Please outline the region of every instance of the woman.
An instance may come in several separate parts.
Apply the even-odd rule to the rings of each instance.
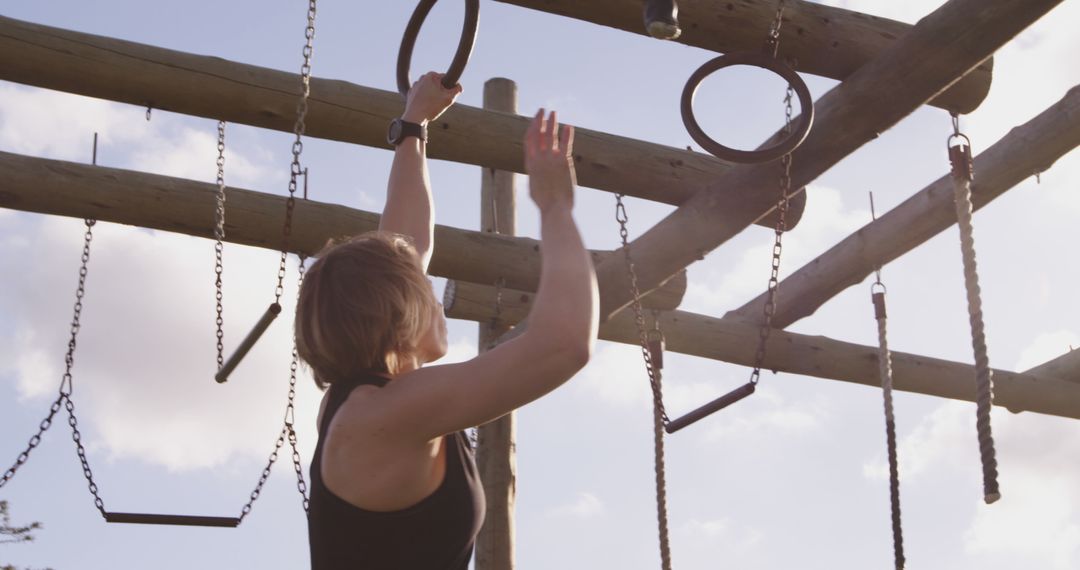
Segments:
[[[589,360],[597,329],[597,291],[592,264],[572,217],[574,174],[571,158],[573,127],[559,128],[555,113],[545,117],[543,109],[534,117],[523,142],[531,196],[541,212],[542,274],[526,333],[464,363],[423,367],[446,354],[447,345],[445,319],[425,274],[433,248],[432,198],[426,170],[426,144],[422,126],[440,116],[461,91],[441,87],[439,74],[427,73],[410,90],[404,115],[392,126],[390,140],[397,145],[390,176],[388,195],[379,230],[327,248],[307,273],[298,304],[295,333],[300,356],[309,364],[320,387],[329,387],[319,414],[320,438],[312,464],[309,533],[313,569],[432,570],[465,570],[470,559],[476,535],[483,521],[484,496],[464,429],[489,422],[553,390],[574,375]]]

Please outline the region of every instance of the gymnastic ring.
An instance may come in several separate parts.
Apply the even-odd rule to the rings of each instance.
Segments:
[[[683,90],[681,101],[681,111],[684,124],[691,137],[708,152],[721,159],[736,163],[759,163],[773,160],[792,152],[800,146],[809,133],[813,120],[814,108],[810,93],[804,81],[790,66],[768,54],[753,52],[740,52],[717,57],[705,63],[692,74]],[[721,69],[737,65],[748,65],[762,68],[777,74],[787,81],[797,95],[801,106],[801,112],[798,124],[790,134],[774,145],[759,150],[749,151],[734,149],[723,145],[710,138],[701,128],[694,115],[693,102],[697,88],[706,77]]]
[[[400,46],[397,64],[397,82],[398,90],[403,96],[407,94],[412,84],[409,74],[413,50],[422,25],[437,0],[421,0],[417,6],[408,23]],[[462,33],[453,61],[443,77],[442,85],[449,90],[457,84],[469,60],[477,34],[478,24],[479,0],[465,0],[465,15]]]

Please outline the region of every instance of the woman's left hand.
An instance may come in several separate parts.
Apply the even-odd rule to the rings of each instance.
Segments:
[[[462,87],[460,84],[448,89],[442,85],[443,74],[435,72],[428,72],[419,78],[412,86],[407,94],[405,111],[402,117],[405,121],[423,124],[437,119],[445,110],[451,106],[462,91]]]

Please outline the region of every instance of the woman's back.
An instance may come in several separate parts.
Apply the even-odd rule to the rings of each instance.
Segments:
[[[331,386],[319,428],[320,438],[311,466],[311,498],[309,516],[309,538],[311,546],[313,570],[341,569],[404,570],[465,570],[471,556],[474,538],[483,521],[484,499],[473,456],[467,438],[459,432],[444,437],[445,470],[442,480],[433,493],[404,509],[386,512],[371,511],[355,506],[328,489],[323,478],[322,459],[329,429],[335,415],[355,388],[362,385],[383,386],[387,381],[373,374],[349,381],[337,382]],[[365,473],[354,473],[353,477],[364,477]]]

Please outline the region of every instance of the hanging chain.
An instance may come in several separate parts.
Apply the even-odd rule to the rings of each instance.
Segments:
[[[224,361],[223,333],[223,241],[225,237],[225,201],[226,203],[224,172],[225,159],[224,155],[225,147],[225,121],[219,121],[217,126],[218,134],[217,151],[218,149],[217,166],[217,183],[218,187],[216,198],[214,238],[215,236],[215,266],[216,334],[217,361],[218,371],[222,369]]]
[[[297,377],[299,366],[298,350],[294,342],[290,367],[290,378],[287,404],[284,419],[284,424],[266,464],[248,501],[243,506],[238,520],[242,521],[251,511],[254,503],[259,497],[263,488],[271,473],[273,466],[279,457],[279,453],[287,440],[290,444],[294,469],[297,477],[297,488],[302,497],[302,504],[306,514],[309,508],[308,488],[303,475],[301,459],[297,443],[297,438],[294,427],[295,401]],[[301,257],[298,269],[298,288],[302,286],[306,270],[306,257]]]
[[[785,7],[785,0],[779,0],[774,19],[769,30],[766,41],[765,51],[770,54],[775,58],[778,54],[780,42],[780,32],[783,21],[783,14]]]
[[[292,146],[292,157],[288,189],[289,195],[286,201],[286,215],[283,230],[283,238],[275,294],[275,303],[279,304],[284,291],[284,282],[291,230],[299,176],[303,175],[305,179],[303,199],[307,199],[307,170],[301,167],[300,160],[303,149],[302,137],[306,129],[305,120],[308,109],[308,98],[310,94],[311,64],[315,31],[316,0],[309,0],[301,72],[301,94],[297,106],[297,117],[294,127],[295,140]],[[309,507],[306,482],[304,481],[294,426],[296,380],[299,364],[298,350],[294,342],[290,367],[290,383],[283,427],[258,481],[247,502],[242,508],[240,516],[241,521],[250,513],[253,503],[258,499],[282,448],[287,440],[292,450],[292,457],[297,478],[297,486],[302,498],[303,507],[306,513]],[[306,258],[300,256],[298,292],[306,270]]]
[[[92,237],[92,229],[97,221],[89,218],[84,220],[86,228],[77,288],[67,352],[65,356],[65,369],[60,388],[60,394],[68,414],[68,422],[72,430],[72,436],[88,487],[94,499],[95,506],[104,517],[106,512],[91,470],[82,441],[82,437],[78,425],[71,396],[73,391],[73,380],[72,373],[77,335],[81,327],[81,313],[83,306],[82,301],[84,297]]]
[[[786,219],[790,198],[792,158],[790,152],[781,158],[781,174],[779,178],[779,197],[777,205],[777,222],[774,232],[774,240],[771,259],[771,268],[766,299],[763,308],[763,316],[759,330],[759,340],[755,355],[754,365],[748,382],[755,385],[759,382],[761,370],[765,360],[767,343],[772,329],[771,323],[776,310],[779,285],[779,272],[783,246],[783,236],[787,228]],[[784,101],[785,105],[785,131],[790,133],[793,111],[792,105],[793,91],[789,84]]]
[[[671,570],[671,555],[670,551],[666,491],[666,474],[664,444],[664,428],[670,421],[663,404],[661,371],[654,366],[655,361],[650,350],[639,286],[629,243],[627,226],[629,219],[623,200],[624,194],[616,194],[616,219],[620,227],[619,231],[633,298],[632,306],[638,331],[642,355],[652,391],[653,400],[654,446],[657,511],[661,561],[662,570]]]
[[[294,339],[290,369],[290,375],[288,397],[288,403],[286,409],[284,422],[292,452],[292,457],[294,469],[297,479],[297,488],[302,498],[302,504],[306,514],[309,509],[308,489],[303,474],[300,454],[298,449],[297,438],[294,428],[295,418],[295,408],[294,404],[296,393],[297,376],[299,365],[298,349]],[[306,271],[306,257],[301,255],[298,267],[298,300],[299,298],[299,291],[302,287]]]
[[[301,94],[297,106],[297,117],[294,127],[295,140],[292,145],[292,154],[293,158],[290,169],[290,180],[288,186],[289,195],[286,201],[286,214],[283,229],[283,236],[275,294],[275,303],[279,304],[284,291],[284,280],[286,273],[286,263],[292,228],[292,220],[295,203],[295,196],[298,186],[297,178],[303,173],[300,162],[303,146],[302,138],[306,129],[305,119],[308,109],[308,99],[310,94],[311,64],[313,52],[313,41],[315,33],[316,0],[309,0],[303,55],[304,60],[301,69]]]
[[[97,494],[97,489],[92,480],[90,470],[85,460],[85,455],[79,442],[81,438],[76,426],[72,407],[69,400],[73,389],[72,374],[77,335],[81,327],[80,321],[88,267],[92,237],[92,228],[97,221],[90,219],[85,219],[86,230],[84,236],[84,245],[81,257],[81,264],[78,274],[78,282],[68,345],[65,361],[66,368],[60,385],[57,399],[51,404],[49,413],[40,423],[38,432],[31,437],[25,450],[17,457],[16,461],[0,478],[0,488],[13,478],[18,469],[28,460],[30,454],[41,442],[41,438],[50,427],[55,416],[62,406],[66,406],[70,416],[69,422],[73,428],[73,436],[80,452],[80,458],[83,462],[84,472],[90,480],[91,490],[99,510],[104,509]]]

